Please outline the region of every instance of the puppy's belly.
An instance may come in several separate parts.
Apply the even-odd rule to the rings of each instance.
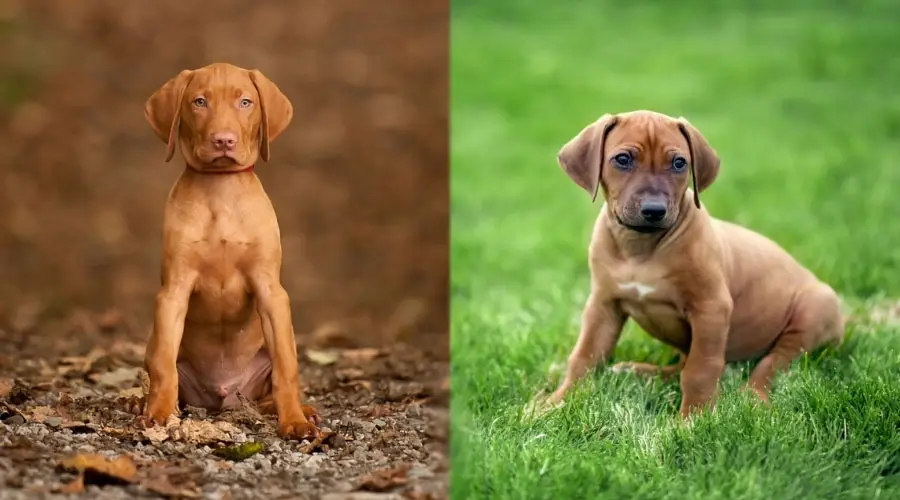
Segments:
[[[226,409],[241,406],[239,395],[251,401],[257,401],[270,393],[272,365],[271,360],[264,346],[248,359],[231,358],[224,352],[210,353],[202,359],[180,358],[177,364],[179,379],[179,400],[183,404],[214,410]]]
[[[662,302],[643,301],[639,302],[623,300],[621,304],[622,309],[647,333],[657,339],[683,352],[688,352],[691,338],[690,329],[688,324],[681,314],[673,305]]]

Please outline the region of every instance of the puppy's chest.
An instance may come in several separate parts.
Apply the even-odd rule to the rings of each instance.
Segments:
[[[619,300],[638,303],[678,303],[678,291],[673,281],[663,266],[647,262],[627,261],[622,261],[607,266],[605,270],[607,275],[606,283],[611,289],[607,291]]]
[[[645,331],[652,336],[679,349],[687,349],[689,342],[689,331],[685,317],[683,301],[675,282],[663,267],[649,263],[624,262],[608,267],[605,283],[611,296],[618,301],[623,311]]]

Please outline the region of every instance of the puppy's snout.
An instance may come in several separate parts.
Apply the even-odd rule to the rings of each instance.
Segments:
[[[667,207],[665,203],[655,200],[645,200],[640,207],[640,215],[648,222],[654,223],[663,220],[667,213]]]
[[[210,141],[216,150],[223,151],[230,151],[234,149],[237,144],[237,137],[235,133],[229,132],[220,132],[212,134]]]

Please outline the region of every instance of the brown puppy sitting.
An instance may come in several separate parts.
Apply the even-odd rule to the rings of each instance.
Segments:
[[[259,72],[221,63],[184,71],[157,90],[145,104],[145,116],[156,134],[167,144],[166,162],[172,159],[177,145],[187,165],[172,189],[165,207],[162,262],[162,285],[156,299],[155,319],[144,362],[151,382],[143,414],[143,424],[164,424],[169,416],[177,413],[178,402],[214,410],[239,405],[239,394],[259,404],[260,410],[277,414],[279,436],[302,439],[316,435],[317,411],[301,404],[297,353],[288,295],[280,283],[282,252],[279,229],[274,209],[253,169],[259,157],[268,162],[271,142],[286,129],[293,115],[292,105],[275,84]]]
[[[763,357],[746,384],[765,402],[775,372],[786,369],[795,357],[822,345],[841,342],[845,330],[838,295],[771,240],[752,231],[711,217],[700,203],[698,195],[716,179],[721,161],[701,133],[686,121],[646,110],[614,115],[606,115],[590,125],[562,148],[557,159],[562,169],[594,198],[602,185],[606,201],[595,224],[589,250],[592,290],[584,310],[581,333],[569,358],[565,380],[547,402],[558,405],[575,382],[611,356],[626,320],[632,317],[647,333],[682,352],[681,363],[665,367],[636,363],[619,363],[612,368],[649,375],[673,376],[680,372],[683,397],[680,413],[683,417],[713,401],[726,363]]]

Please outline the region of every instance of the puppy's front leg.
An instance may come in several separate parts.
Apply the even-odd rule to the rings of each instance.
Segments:
[[[688,318],[691,328],[692,339],[681,375],[682,401],[680,412],[682,417],[686,418],[693,412],[700,409],[709,403],[713,404],[719,381],[723,373],[726,361],[726,348],[733,304],[729,295],[725,294],[717,299],[697,304],[689,309]]]
[[[588,299],[583,312],[581,329],[577,343],[568,359],[566,375],[564,380],[558,389],[548,399],[548,403],[555,404],[561,401],[574,384],[600,363],[608,360],[619,338],[627,316],[621,309],[618,302],[607,297],[595,290]]]
[[[302,439],[315,437],[317,432],[315,425],[308,420],[300,404],[300,390],[298,356],[292,324],[289,296],[276,278],[266,275],[256,277],[253,283],[257,303],[257,307],[261,320],[265,344],[272,362],[272,396],[278,420],[278,433],[281,437]]]
[[[169,416],[177,412],[178,392],[178,382],[177,357],[184,331],[184,327],[190,296],[194,286],[195,274],[181,273],[178,279],[168,279],[157,295],[153,330],[147,348],[145,358],[145,367],[149,375],[150,383],[144,414],[148,424],[164,425]]]

